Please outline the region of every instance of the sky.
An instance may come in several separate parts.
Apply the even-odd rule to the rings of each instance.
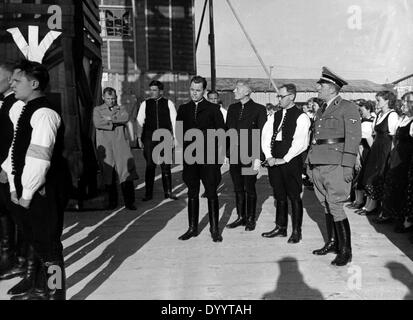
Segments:
[[[314,79],[320,77],[322,66],[326,66],[347,80],[363,79],[381,83],[389,83],[413,73],[413,1],[407,0],[229,0],[233,6],[264,62],[274,78],[307,78]],[[248,77],[267,78],[266,74],[230,8],[226,0],[214,0],[215,34],[217,77]],[[210,77],[210,52],[208,44],[209,20],[207,9],[197,54],[198,74]],[[197,34],[203,7],[204,0],[195,0],[195,21]]]

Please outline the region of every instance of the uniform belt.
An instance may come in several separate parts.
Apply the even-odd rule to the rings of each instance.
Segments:
[[[313,140],[312,144],[314,145],[318,145],[329,144],[343,143],[345,142],[345,138],[335,138],[331,139],[321,139]]]

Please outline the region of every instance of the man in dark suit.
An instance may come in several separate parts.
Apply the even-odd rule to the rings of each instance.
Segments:
[[[221,129],[225,134],[225,123],[219,106],[208,101],[204,97],[207,86],[207,81],[202,77],[196,76],[191,80],[190,89],[191,101],[179,107],[177,115],[177,123],[182,121],[183,129],[183,136],[190,133],[200,134],[199,140],[185,141],[179,141],[179,145],[183,145],[184,164],[183,162],[183,179],[188,188],[188,210],[189,230],[178,239],[183,240],[187,240],[198,235],[199,203],[200,181],[203,183],[208,201],[208,210],[211,236],[214,242],[219,242],[223,241],[218,228],[219,210],[219,204],[217,192],[217,188],[221,180],[221,173],[220,169],[222,162],[215,158],[213,161],[208,161],[208,157],[213,151],[216,156],[218,153],[218,147],[207,140],[207,130],[216,130]],[[191,149],[195,143],[199,147],[196,151],[197,155],[195,161],[191,161],[192,152],[186,151]]]
[[[351,184],[353,177],[353,169],[355,165],[359,144],[361,140],[361,122],[358,108],[355,104],[340,97],[339,93],[341,88],[348,83],[325,67],[322,72],[322,76],[317,84],[318,97],[325,102],[317,112],[315,116],[313,137],[307,159],[310,177],[314,184],[314,188],[317,198],[325,209],[328,241],[323,248],[312,252],[316,255],[324,255],[330,252],[338,253],[332,264],[338,266],[343,266],[350,262],[352,258],[350,226],[342,205],[349,196]]]
[[[236,144],[232,143],[227,150],[227,156],[230,160],[230,173],[234,187],[236,198],[236,203],[237,219],[226,227],[231,229],[241,226],[246,226],[245,231],[252,231],[255,229],[256,205],[257,199],[256,186],[257,176],[261,161],[261,148],[260,146],[261,140],[259,136],[258,144],[253,144],[253,129],[261,131],[267,119],[266,108],[262,105],[255,103],[250,96],[252,92],[251,88],[246,82],[238,81],[234,90],[235,99],[240,101],[229,106],[226,123],[228,129],[234,129],[238,132]],[[243,164],[241,160],[241,148],[246,145],[248,146],[248,153],[247,157],[254,155],[253,151],[253,147],[259,152],[255,152],[258,158]],[[243,174],[243,168],[252,167],[255,172],[252,174]],[[245,135],[240,135],[241,130],[248,133]],[[241,136],[248,139],[247,141],[241,141]]]

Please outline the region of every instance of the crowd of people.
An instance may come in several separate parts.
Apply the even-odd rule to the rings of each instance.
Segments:
[[[264,106],[253,101],[251,87],[247,81],[236,81],[233,92],[236,102],[224,109],[216,91],[208,91],[206,78],[194,76],[189,83],[190,100],[176,109],[174,103],[163,96],[164,86],[159,80],[149,83],[150,97],[141,104],[136,119],[138,124],[137,139],[146,160],[144,202],[152,201],[156,166],[160,164],[165,199],[179,200],[173,193],[171,172],[172,156],[166,156],[167,151],[155,152],[165,140],[152,138],[161,130],[169,132],[173,145],[182,147],[184,155],[193,152],[194,135],[191,141],[182,138],[194,129],[201,133],[205,153],[194,161],[183,158],[182,178],[188,189],[188,230],[177,239],[185,241],[198,236],[200,183],[204,185],[208,206],[211,238],[215,242],[223,242],[222,232],[219,228],[219,200],[217,189],[222,179],[221,165],[228,162],[234,193],[236,217],[226,228],[233,229],[241,227],[250,232],[256,229],[257,176],[261,167],[267,168],[270,189],[275,197],[275,228],[262,234],[263,238],[287,237],[288,213],[291,207],[292,232],[287,243],[296,244],[302,241],[303,204],[302,199],[303,185],[311,186],[323,208],[328,238],[323,247],[313,251],[314,255],[337,254],[331,264],[345,267],[352,259],[350,224],[343,205],[349,199],[355,200],[346,206],[361,215],[377,215],[375,223],[395,222],[396,232],[406,232],[413,229],[413,92],[406,93],[398,104],[397,96],[391,91],[377,92],[376,102],[362,100],[350,101],[341,98],[340,91],[347,82],[324,66],[320,80],[315,84],[319,94],[301,107],[296,103],[297,89],[292,82],[278,87],[277,103]],[[65,299],[65,270],[61,237],[63,229],[63,214],[70,194],[71,178],[63,153],[64,126],[62,117],[45,96],[50,74],[42,64],[25,60],[17,65],[5,63],[0,64],[0,127],[2,139],[0,151],[0,224],[1,228],[0,257],[0,280],[22,277],[21,281],[8,292],[14,300],[52,300]],[[118,208],[118,182],[122,192],[126,210],[136,210],[134,183],[139,178],[126,132],[130,116],[126,108],[117,104],[117,92],[112,88],[104,88],[103,104],[93,109],[93,121],[96,131],[96,148],[107,196],[105,210]],[[207,133],[211,130],[236,133],[235,140],[229,138],[225,148],[209,143]],[[178,121],[182,125],[183,135],[176,135]],[[259,141],[254,141],[254,134],[259,131]],[[210,163],[210,152],[216,157]]]

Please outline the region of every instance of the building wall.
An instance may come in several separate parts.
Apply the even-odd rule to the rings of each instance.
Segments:
[[[413,76],[409,78],[397,84],[396,84],[395,88],[397,91],[399,99],[400,98],[406,93],[410,91],[413,91]]]
[[[120,103],[133,110],[148,96],[148,86],[151,80],[159,80],[165,83],[165,96],[169,97],[176,105],[183,103],[188,97],[188,89],[190,76],[195,74],[195,66],[194,53],[192,57],[194,67],[187,67],[191,58],[191,50],[194,46],[193,24],[193,0],[180,1],[176,0],[100,0],[100,11],[103,45],[102,55],[104,68],[102,82],[102,87],[111,86],[117,90]],[[181,32],[186,27],[188,33],[180,41],[176,34]],[[181,9],[180,4],[192,4],[188,9]],[[178,19],[165,19],[165,14]],[[158,32],[162,33],[163,37],[158,37]],[[158,8],[160,14],[154,14]],[[187,53],[180,56],[179,52]],[[153,66],[162,66],[158,68]]]

